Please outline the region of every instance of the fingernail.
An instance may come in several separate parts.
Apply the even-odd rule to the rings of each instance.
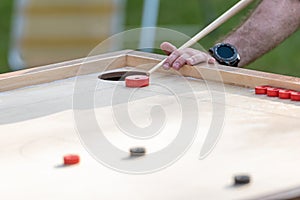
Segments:
[[[213,64],[217,61],[213,58],[209,58],[208,63]]]
[[[168,63],[164,63],[163,66],[164,69],[166,70],[170,69],[170,64]]]
[[[194,65],[194,59],[192,58],[188,58],[187,61],[188,64],[190,65]]]
[[[173,65],[173,68],[177,70],[180,68],[180,64],[177,62],[176,61]]]

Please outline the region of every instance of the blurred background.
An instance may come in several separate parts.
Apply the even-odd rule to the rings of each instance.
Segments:
[[[103,40],[116,33],[153,24],[153,23],[160,27],[169,28],[183,33],[191,37],[236,3],[238,0],[223,1],[221,0],[191,0],[187,1],[179,0],[78,0],[0,0],[0,73],[5,73],[10,71],[84,57],[98,44]],[[271,52],[250,65],[246,68],[300,77],[299,51],[298,48],[300,44],[300,35],[296,33],[277,48]],[[199,42],[203,47],[207,49],[241,23],[258,2],[257,0],[248,8],[203,39]]]

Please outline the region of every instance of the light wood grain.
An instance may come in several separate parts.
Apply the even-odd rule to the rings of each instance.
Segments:
[[[45,83],[68,78],[80,75],[88,74],[98,72],[100,71],[100,65],[105,65],[109,64],[113,62],[113,65],[109,68],[111,69],[124,67],[126,64],[126,53],[131,50],[125,50],[118,52],[112,53],[81,59],[50,65],[29,69],[14,72],[0,75],[0,92],[4,91],[11,90],[23,87]],[[83,65],[84,63],[84,67],[80,67]]]
[[[177,163],[156,173],[132,176],[120,173],[105,167],[99,163],[87,152],[74,127],[74,114],[72,110],[74,79],[65,80],[9,92],[1,95],[0,110],[1,114],[0,119],[0,141],[2,165],[0,173],[3,184],[1,194],[3,199],[42,199],[49,197],[59,200],[71,199],[75,200],[90,199],[120,199],[142,200],[222,199],[258,199],[262,196],[288,190],[300,184],[299,163],[297,158],[300,152],[299,128],[295,125],[299,121],[300,113],[299,103],[288,103],[255,96],[251,90],[243,88],[226,85],[226,101],[209,98],[209,92],[204,81],[188,79],[194,90],[189,92],[185,90],[186,80],[177,76],[154,73],[151,77],[151,81],[156,84],[140,89],[136,98],[131,99],[130,113],[133,121],[139,126],[147,123],[150,118],[160,118],[161,112],[149,112],[153,106],[162,106],[167,119],[161,134],[148,140],[136,141],[128,137],[120,131],[113,115],[113,109],[120,109],[127,105],[128,100],[125,94],[130,94],[133,90],[121,84],[110,83],[103,81],[103,88],[99,87],[95,92],[93,87],[88,87],[82,91],[77,91],[79,96],[86,98],[91,92],[95,103],[95,115],[101,129],[113,144],[127,152],[128,148],[137,145],[145,146],[149,154],[167,146],[175,136],[180,119],[180,109],[177,99],[158,85],[171,86],[182,95],[184,103],[184,109],[194,110],[194,103],[199,104],[198,114],[200,121],[197,136],[191,147]],[[221,138],[210,156],[203,160],[198,159],[199,152],[206,130],[209,128],[212,110],[212,103],[226,106],[226,120]],[[81,156],[81,164],[70,167],[54,167],[62,162],[62,156],[66,153],[75,153]],[[248,185],[239,187],[232,186],[232,176],[238,173],[250,173],[252,182]],[[145,157],[137,159],[128,160],[123,157],[114,157],[118,159],[138,166]],[[97,74],[83,76],[83,80],[91,82],[97,81]],[[109,103],[114,98],[118,99],[118,104],[111,107]],[[102,143],[97,138],[91,137],[90,141]],[[191,98],[190,92],[194,92],[197,98]],[[282,195],[282,200],[289,196]],[[90,127],[87,121],[85,126]],[[100,151],[106,153],[110,151]]]
[[[234,87],[227,84],[249,87],[259,84],[276,84],[289,87],[299,88],[299,78],[290,77],[243,69],[221,66],[186,66],[178,72],[183,76],[220,81],[216,76],[218,73],[226,84],[226,101],[214,102],[226,106],[226,121],[223,134],[211,156],[204,160],[197,159],[202,140],[196,140],[194,145],[178,163],[158,173],[142,176],[129,176],[107,169],[95,161],[82,146],[75,131],[72,108],[72,81],[67,80],[5,93],[0,98],[1,123],[0,132],[3,161],[1,176],[3,181],[11,184],[4,184],[3,196],[10,198],[40,199],[46,196],[58,195],[56,199],[66,199],[64,191],[71,191],[72,199],[84,199],[88,195],[95,195],[90,199],[121,199],[125,196],[131,199],[247,199],[273,199],[299,196],[299,191],[296,187],[300,181],[298,155],[300,154],[299,129],[295,124],[299,121],[300,111],[299,103],[290,103],[254,96],[252,91],[239,87]],[[165,56],[127,50],[67,62],[0,75],[0,87],[2,91],[59,80],[75,76],[100,72],[99,66],[111,63],[110,69],[120,68],[128,65],[147,70],[162,60]],[[177,114],[173,108],[178,102],[167,93],[162,93],[154,84],[140,90],[142,97],[135,100],[131,111],[139,117],[144,114],[141,110],[150,110],[152,105],[166,105],[169,109],[172,123],[167,126],[174,127]],[[188,93],[185,99],[188,106],[191,101],[196,101],[201,105],[199,135],[208,128],[212,110],[208,92],[204,81],[187,79],[193,87],[197,98],[191,99]],[[135,143],[126,143],[116,130],[109,106],[99,106],[95,111],[100,123],[104,123],[107,133],[125,148],[136,145]],[[157,73],[152,74],[152,82],[175,86],[185,94],[184,81],[180,76],[168,76],[168,74],[179,74],[173,70],[167,71],[160,69],[163,74]],[[82,163],[72,168],[54,168],[53,165],[57,163],[65,151],[79,152],[82,158]],[[231,187],[231,178],[234,173],[243,172],[243,169],[250,173],[253,179],[252,183],[244,187]],[[117,86],[112,83],[106,83],[107,88],[96,91],[95,100],[110,101],[112,89]],[[118,89],[125,92],[131,90],[120,84]],[[149,149],[157,145],[161,142],[151,142]],[[94,81],[97,76],[83,76]],[[119,100],[123,99],[126,103],[127,98],[121,95]],[[35,188],[37,192],[32,192],[29,187]],[[170,139],[166,138],[162,141],[168,143]],[[85,187],[82,191],[82,182],[85,182]],[[83,62],[87,64],[80,70]],[[171,135],[175,131],[168,131]],[[86,94],[83,90],[82,97]],[[10,177],[16,177],[16,181]],[[276,195],[264,196],[276,193]]]
[[[212,81],[220,81],[220,78],[215,75],[220,75],[224,84],[228,84],[251,88],[261,85],[268,85],[296,90],[300,90],[300,78],[269,73],[246,69],[219,65],[216,66],[212,65],[201,64],[196,66],[185,66],[179,70],[180,74],[184,76],[209,80]],[[160,62],[164,57],[162,56],[139,52],[129,52],[127,60],[127,65],[132,66],[139,66],[148,70],[156,64]],[[178,73],[171,69],[168,73],[176,74]],[[166,72],[165,70],[159,68],[159,72]]]
[[[166,56],[129,50],[124,50],[124,51],[109,53],[84,59],[79,59],[71,61],[24,70],[14,72],[0,75],[0,91],[5,91],[22,87],[49,82],[76,76],[79,68],[84,61],[88,61],[90,63],[86,68],[85,74],[100,72],[98,65],[108,63],[116,59],[116,61],[111,65],[110,69],[120,68],[126,66],[131,66],[143,69],[144,70],[148,70],[166,57]],[[219,66],[196,65],[198,66],[184,66],[179,72],[172,70],[166,71],[162,69],[157,70],[162,73],[177,74],[184,76],[213,81],[223,81],[224,84],[228,84],[251,88],[261,85],[268,85],[296,90],[300,90],[300,78],[269,73],[245,69],[218,65]]]

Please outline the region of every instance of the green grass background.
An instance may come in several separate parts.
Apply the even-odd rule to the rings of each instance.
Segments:
[[[11,19],[12,7],[13,1],[11,0],[1,0],[0,3],[0,73],[6,72],[9,71],[8,63],[7,58],[8,51],[9,45],[10,28],[11,24]]]
[[[238,0],[223,1],[221,0],[190,0],[186,1],[182,0],[161,0],[159,15],[158,26],[163,27],[168,27],[173,26],[178,27],[181,25],[195,25],[200,27],[196,30],[200,30],[225,11],[235,4]],[[276,73],[300,77],[299,51],[300,39],[299,33],[296,33],[278,47],[269,53],[247,67],[247,68]],[[7,55],[9,44],[9,39],[11,22],[12,0],[0,0],[0,73],[9,71],[7,60]],[[207,49],[210,47],[219,39],[241,23],[256,3],[257,4],[257,0],[253,5],[229,21],[213,32],[199,43]],[[142,14],[143,2],[142,0],[127,0],[126,13],[126,25],[127,29],[135,27],[140,27]],[[196,32],[180,29],[181,32],[190,36],[194,35]]]

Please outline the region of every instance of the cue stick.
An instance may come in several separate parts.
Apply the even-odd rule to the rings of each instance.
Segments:
[[[239,12],[251,3],[254,0],[241,0],[222,15],[214,21],[188,41],[179,48],[178,50],[183,50],[181,49],[187,48],[193,45],[199,41],[201,39],[217,28],[221,25]],[[166,60],[168,58],[166,58],[163,60],[148,71],[148,74],[150,74],[157,70],[157,69],[161,67]]]

